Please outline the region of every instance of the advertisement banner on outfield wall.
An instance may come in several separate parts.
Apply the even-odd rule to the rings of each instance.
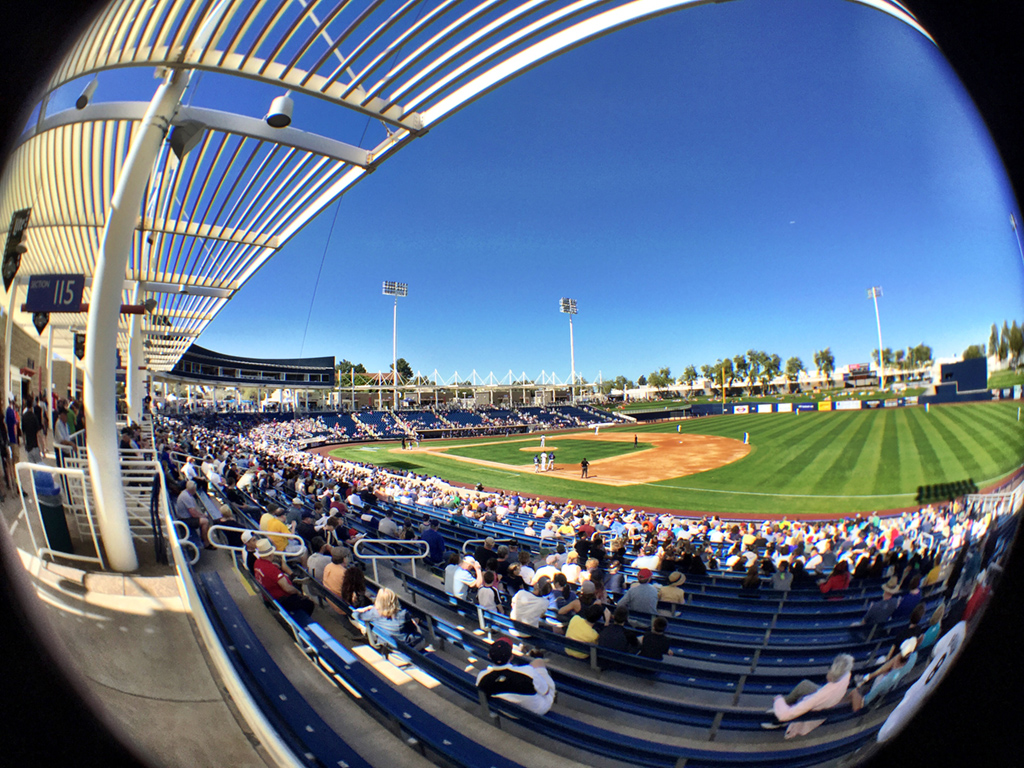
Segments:
[[[846,401],[839,401],[835,403],[835,410],[861,410],[861,400],[848,400]]]
[[[733,405],[733,414],[749,414],[749,405]]]
[[[899,399],[888,399],[884,401],[884,406],[887,408],[892,408],[899,407],[900,403]]]
[[[882,401],[876,400],[866,400],[862,402],[862,408],[867,409],[877,409],[883,407]]]
[[[798,403],[796,406],[796,412],[802,412],[815,411],[819,410],[819,404],[813,403]]]
[[[777,412],[782,413],[788,413],[793,412],[793,403],[779,403],[777,406]]]
[[[1013,388],[1013,395],[1014,399],[1021,399],[1022,391],[1022,385],[1015,385]]]
[[[773,412],[773,404],[769,403],[765,404],[763,403],[757,405],[757,413],[769,413]]]
[[[832,411],[832,401],[822,401],[817,404],[819,411]]]
[[[914,406],[918,405],[918,396],[909,396],[904,398],[903,399],[903,404],[907,406]]]

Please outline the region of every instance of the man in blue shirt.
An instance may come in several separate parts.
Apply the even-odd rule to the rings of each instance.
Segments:
[[[445,559],[445,543],[443,538],[439,532],[439,521],[433,519],[427,528],[421,535],[422,540],[427,542],[429,546],[428,558],[429,562],[436,565],[442,563]]]
[[[471,588],[477,588],[481,586],[483,582],[481,567],[477,561],[471,556],[465,556],[462,560],[459,568],[454,577],[454,597],[464,600],[468,598],[468,593]]]

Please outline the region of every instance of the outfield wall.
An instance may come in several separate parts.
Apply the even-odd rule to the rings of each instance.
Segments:
[[[892,398],[833,400],[799,403],[770,403],[758,402],[736,403],[709,403],[693,404],[688,412],[692,416],[703,416],[729,414],[742,415],[761,413],[794,413],[814,411],[838,411],[903,407],[921,405],[1013,399],[1022,399],[1022,385],[1003,389],[983,390],[971,392],[955,392],[955,385],[940,385],[935,395],[928,395]],[[667,418],[663,411],[661,418]],[[651,418],[655,414],[645,414]]]

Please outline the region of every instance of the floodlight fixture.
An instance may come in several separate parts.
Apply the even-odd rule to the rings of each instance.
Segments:
[[[397,380],[398,376],[397,365],[397,298],[408,296],[408,284],[394,281],[383,281],[383,295],[394,297],[393,327],[393,367],[392,371],[393,393],[392,408],[397,409]]]
[[[89,103],[98,85],[98,77],[94,77],[86,86],[81,94],[76,101],[75,106],[77,110],[83,110]]]
[[[264,119],[267,124],[274,128],[283,128],[291,125],[294,106],[294,102],[291,96],[291,91],[287,91],[283,96],[279,96],[273,99],[268,112]]]
[[[576,382],[572,315],[577,314],[577,303],[575,299],[562,297],[559,302],[559,308],[561,313],[569,315],[570,343],[571,373],[570,388],[571,402],[575,405],[576,399]]]
[[[882,296],[882,288],[879,286],[873,286],[867,290],[867,297],[873,301],[876,317],[876,322],[878,337],[878,357],[879,385],[884,387],[884,372],[883,363],[884,359],[880,323],[880,319],[877,299]]]

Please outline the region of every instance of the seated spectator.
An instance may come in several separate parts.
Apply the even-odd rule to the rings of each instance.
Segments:
[[[945,613],[945,608],[944,604],[940,604],[933,612],[929,620],[927,628],[920,638],[918,645],[919,651],[927,648],[933,645],[941,635],[942,623]]]
[[[243,547],[242,534],[244,531],[249,530],[247,526],[237,521],[234,516],[232,508],[227,504],[222,504],[219,508],[221,516],[216,524],[229,529],[218,532],[224,539],[227,546],[234,547]]]
[[[831,594],[830,599],[840,599],[842,592],[846,590],[850,583],[851,578],[847,561],[843,560],[837,562],[830,576],[826,579],[818,582],[819,589],[824,594]]]
[[[524,549],[518,552],[518,561],[520,568],[520,576],[525,584],[532,585],[536,579],[535,572],[531,564],[531,560],[530,553]]]
[[[540,620],[547,611],[549,603],[547,598],[551,591],[551,583],[545,579],[539,579],[534,586],[533,591],[529,591],[524,587],[514,594],[511,601],[510,619],[538,628]]]
[[[287,525],[285,521],[287,512],[281,507],[275,507],[263,514],[260,520],[260,529],[271,534],[277,533],[288,534],[294,534],[294,527]],[[268,535],[268,538],[278,551],[283,553],[286,557],[302,554],[301,562],[305,566],[306,558],[304,551],[304,546],[298,541],[281,536]]]
[[[658,589],[658,601],[679,604],[683,604],[685,600],[685,594],[681,587],[685,582],[686,577],[678,571],[674,571],[669,574],[667,586],[663,586]]]
[[[258,558],[254,565],[254,577],[258,584],[291,615],[304,614],[306,618],[310,617],[315,606],[312,600],[304,596],[282,569],[270,559],[278,553],[269,539],[261,538],[257,543],[256,552]]]
[[[483,573],[483,584],[477,589],[477,604],[486,610],[500,612],[499,594],[496,585],[496,575],[492,570],[488,570]]]
[[[862,638],[866,637],[872,628],[878,625],[883,625],[888,622],[897,606],[898,601],[893,598],[899,591],[898,580],[894,577],[882,586],[883,594],[881,599],[871,604],[864,616],[854,627],[860,628],[856,635]]]
[[[925,630],[923,620],[926,609],[925,604],[919,603],[911,613],[907,626],[895,634],[892,646],[883,661],[889,661],[896,655],[898,650],[906,640],[911,638],[920,639]]]
[[[619,605],[625,605],[628,610],[651,614],[655,614],[657,610],[658,591],[657,587],[650,583],[653,574],[649,569],[645,568],[639,571],[638,582],[630,586]]]
[[[444,539],[440,532],[440,522],[435,519],[430,521],[427,528],[421,535],[422,540],[427,542],[429,548],[427,560],[434,565],[438,565],[444,562],[446,546]]]
[[[324,569],[331,561],[331,548],[321,536],[314,536],[311,541],[311,553],[308,557],[307,562],[307,568],[314,579],[319,582],[323,582],[323,573]]]
[[[746,574],[741,583],[741,592],[754,593],[760,588],[761,584],[760,569],[758,564],[755,560],[747,569]]]
[[[662,660],[665,655],[674,656],[669,639],[665,633],[668,623],[666,618],[662,616],[655,616],[652,620],[650,630],[644,633],[640,640],[639,656],[650,659]]]
[[[534,578],[546,577],[553,580],[556,574],[561,574],[560,568],[557,564],[558,558],[557,554],[551,554],[547,556],[545,565],[535,571]]]
[[[352,608],[359,608],[368,606],[370,601],[366,594],[366,588],[365,577],[362,569],[356,565],[345,568],[341,589],[341,599]]]
[[[357,617],[374,630],[402,641],[415,648],[425,641],[415,620],[410,618],[407,612],[402,607],[396,594],[387,587],[382,587],[377,593],[373,605],[356,610]]]
[[[189,480],[184,488],[179,494],[175,503],[175,513],[176,519],[181,520],[192,530],[198,529],[200,532],[201,542],[206,549],[213,549],[208,537],[208,530],[210,526],[210,519],[200,511],[196,498],[197,486],[194,481]]]
[[[580,574],[582,569],[579,563],[579,554],[574,550],[568,553],[566,559],[566,563],[562,566],[561,571],[566,577],[569,583],[574,584],[578,584]]]
[[[455,574],[459,569],[460,558],[457,552],[451,552],[448,556],[447,564],[444,573],[444,590],[446,594],[454,595]]]
[[[628,653],[636,653],[639,648],[639,641],[635,632],[627,627],[628,615],[628,610],[620,607],[616,609],[612,617],[612,623],[608,624],[599,632],[598,647]]]
[[[453,580],[453,594],[456,598],[464,600],[470,599],[470,590],[479,588],[483,584],[481,565],[472,557],[467,555],[462,558],[459,569],[455,572]]]
[[[549,711],[555,698],[555,686],[547,670],[543,659],[538,656],[525,665],[512,665],[513,643],[507,638],[500,638],[489,645],[488,656],[491,664],[477,675],[476,685],[489,698],[493,696],[520,706],[533,713],[543,715]]]
[[[907,619],[917,605],[921,602],[922,594],[920,588],[921,582],[921,578],[920,574],[914,573],[908,578],[907,585],[908,592],[900,598],[899,603],[896,607],[892,615],[893,620],[898,620]]]
[[[869,706],[897,687],[907,673],[912,670],[917,660],[917,639],[912,637],[903,641],[897,654],[872,673],[860,677],[852,694],[852,704],[854,711],[859,711],[862,707]],[[867,695],[862,695],[860,689],[868,683],[873,683]]]
[[[323,567],[321,582],[326,589],[344,601],[343,586],[347,569],[348,550],[340,545],[330,548],[330,562]],[[340,609],[335,607],[336,612],[341,613]]]
[[[778,565],[776,572],[771,575],[772,589],[779,591],[789,591],[792,585],[793,580],[793,576],[790,572],[790,565],[788,560],[781,560]]]
[[[849,654],[840,654],[834,660],[826,676],[826,683],[820,686],[808,680],[803,680],[795,686],[791,692],[785,696],[776,696],[770,711],[774,716],[774,721],[762,723],[763,728],[772,729],[779,728],[786,723],[790,723],[784,736],[788,738],[809,733],[824,722],[824,718],[807,721],[791,722],[810,712],[816,712],[829,709],[838,705],[845,699],[850,683],[854,660]]]
[[[260,537],[251,530],[246,530],[241,533],[240,538],[246,552],[246,567],[249,572],[254,575],[254,566],[257,559],[257,545]]]
[[[587,606],[582,612],[573,616],[566,628],[566,638],[590,644],[596,644],[600,636],[594,626],[604,616],[604,608],[597,603]],[[588,658],[588,654],[582,651],[567,647],[564,652],[573,658],[584,659]]]

